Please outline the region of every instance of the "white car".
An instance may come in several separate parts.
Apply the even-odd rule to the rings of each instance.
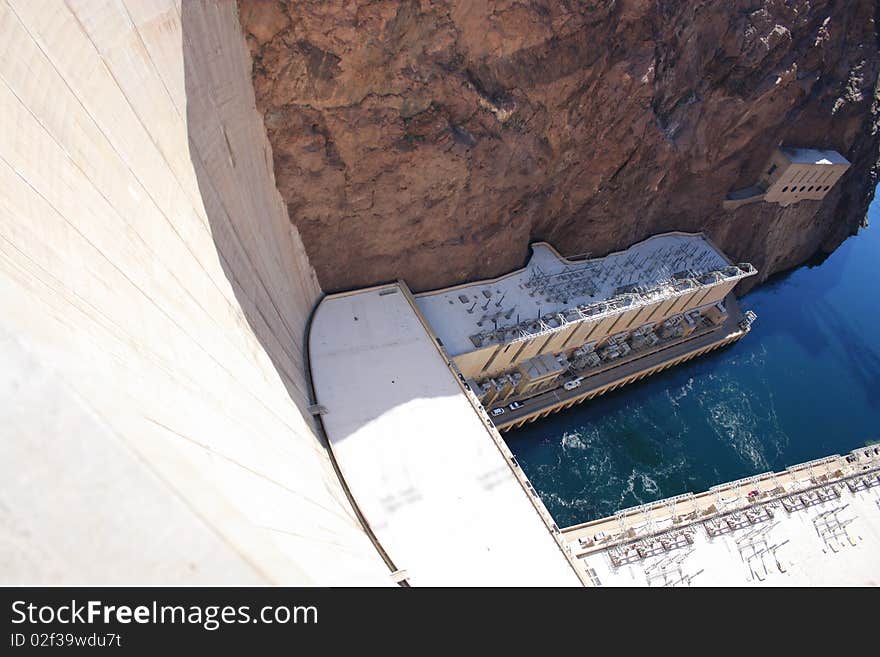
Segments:
[[[492,409],[491,414],[493,416],[498,416],[504,413],[505,412],[504,408],[498,408]]]
[[[513,401],[509,406],[510,410],[516,410],[524,405],[523,403],[517,401]]]
[[[564,390],[570,391],[580,387],[582,381],[575,379],[577,380],[571,380],[566,382],[563,386]]]

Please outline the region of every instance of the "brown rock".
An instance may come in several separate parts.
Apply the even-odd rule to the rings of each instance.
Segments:
[[[289,26],[289,20],[283,5],[276,0],[250,0],[240,5],[240,17],[242,25],[247,24],[248,34],[252,52],[269,41],[283,29]]]
[[[421,1],[356,3],[321,0],[286,3],[239,0],[241,22],[252,50],[254,85],[273,151],[277,183],[325,290],[348,289],[403,277],[416,291],[503,273],[523,264],[530,240],[545,239],[567,254],[602,254],[666,230],[704,231],[735,258],[752,261],[765,276],[803,262],[820,249],[831,250],[859,227],[877,178],[880,113],[877,88],[879,61],[874,2],[816,0],[606,1],[525,2]],[[758,203],[727,212],[720,205],[727,191],[753,183],[773,148],[780,144],[838,149],[854,165],[823,202],[802,202],[788,208]]]

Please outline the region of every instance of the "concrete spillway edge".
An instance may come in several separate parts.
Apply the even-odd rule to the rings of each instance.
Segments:
[[[384,548],[364,515],[351,491],[339,466],[320,413],[314,413],[312,417],[320,440],[326,449],[330,462],[350,505],[363,529],[373,544],[380,556],[392,573],[398,572],[398,568]],[[305,323],[304,338],[304,343],[306,347],[303,351],[305,361],[304,368],[310,405],[314,405],[318,403],[313,382],[311,350],[311,331],[313,319],[318,308],[327,295],[323,295],[314,304]],[[398,584],[403,587],[410,587],[406,581],[402,580]]]

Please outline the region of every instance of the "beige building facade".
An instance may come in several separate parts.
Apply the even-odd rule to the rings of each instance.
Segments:
[[[822,200],[850,166],[850,162],[837,151],[814,149],[782,147],[776,149],[766,165],[758,182],[753,186],[730,193],[723,203],[725,209],[733,209],[749,203],[761,201],[778,204],[785,206],[804,200]]]
[[[531,261],[524,268],[501,278],[416,295],[418,306],[458,368],[485,405],[528,397],[565,384],[569,379],[585,377],[645,352],[685,339],[696,330],[707,330],[720,325],[728,318],[723,302],[740,280],[757,273],[749,263],[734,264],[703,235],[669,233],[652,237],[621,252],[597,259],[569,261],[545,243],[533,244]]]

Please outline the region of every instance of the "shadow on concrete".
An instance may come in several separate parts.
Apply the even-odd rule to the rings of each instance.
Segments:
[[[251,60],[239,25],[236,1],[219,2],[182,2],[181,13],[187,128],[190,156],[218,257],[224,273],[231,286],[243,316],[313,437],[326,451],[337,481],[322,477],[323,485],[332,498],[338,497],[335,485],[339,483],[357,520],[392,573],[398,568],[380,543],[351,492],[331,449],[321,420],[308,410],[314,399],[308,351],[310,320],[322,293],[299,236],[275,185],[273,161],[262,118],[256,108],[251,72]],[[261,361],[260,354],[254,354],[255,362]]]
[[[295,227],[289,221],[285,207],[275,187],[271,156],[261,115],[256,110],[250,71],[251,61],[238,22],[236,2],[182,2],[181,13],[187,128],[190,155],[219,260],[245,319],[303,417],[318,436],[322,435],[308,409],[312,399],[306,345],[310,313],[322,294]]]

